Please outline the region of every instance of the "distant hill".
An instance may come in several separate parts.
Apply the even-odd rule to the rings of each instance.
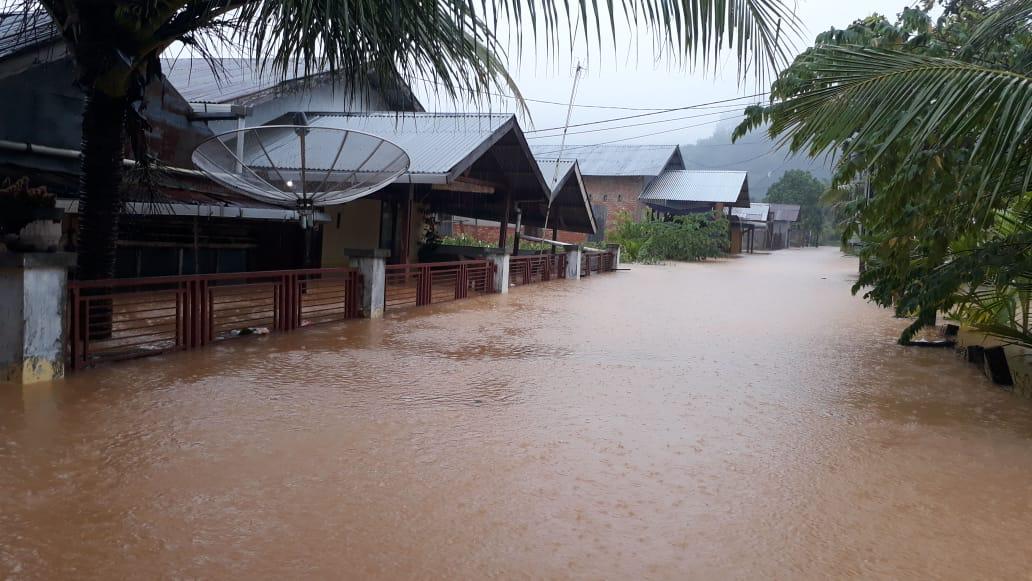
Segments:
[[[813,160],[804,155],[788,156],[785,149],[777,150],[775,142],[767,138],[765,130],[757,130],[740,139],[737,143],[731,144],[730,136],[738,120],[728,120],[718,124],[710,137],[702,139],[693,144],[681,146],[686,169],[710,169],[745,170],[749,172],[750,197],[752,201],[761,201],[766,195],[768,187],[779,179],[784,172],[790,169],[799,169],[809,171],[817,178],[827,182],[831,177],[830,161],[823,158]]]

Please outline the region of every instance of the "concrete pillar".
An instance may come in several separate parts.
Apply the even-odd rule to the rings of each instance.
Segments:
[[[583,249],[579,246],[574,247],[568,247],[566,251],[567,258],[566,271],[566,278],[569,280],[579,280],[581,275],[581,261]]]
[[[386,249],[371,249],[369,250],[344,250],[343,252],[349,257],[352,268],[358,269],[363,278],[362,311],[364,318],[382,318],[384,311],[386,272],[386,260],[390,255],[390,251]]]
[[[509,292],[510,257],[504,250],[496,249],[486,249],[489,251],[485,253],[485,258],[495,265],[494,278],[494,285],[495,291],[504,294]]]
[[[21,385],[53,380],[64,376],[66,334],[65,313],[68,299],[67,284],[67,269],[76,261],[73,253],[14,253],[0,252],[0,382],[10,382]]]
[[[607,244],[607,250],[611,251],[613,255],[613,269],[619,268],[620,264],[620,256],[621,246],[618,244]]]

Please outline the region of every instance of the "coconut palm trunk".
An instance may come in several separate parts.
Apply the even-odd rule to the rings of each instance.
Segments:
[[[127,100],[125,96],[109,96],[96,88],[87,92],[83,111],[79,205],[78,277],[87,280],[110,278],[114,276],[116,246],[121,202],[120,195],[123,170],[122,166]]]
[[[121,190],[126,109],[128,102],[127,96],[110,96],[93,87],[86,93],[83,110],[79,204],[78,278],[86,280],[114,278],[119,219],[121,211]],[[93,299],[85,311],[80,326],[92,341],[110,338],[112,332],[113,305],[111,299]],[[94,294],[108,294],[106,289],[90,289]]]

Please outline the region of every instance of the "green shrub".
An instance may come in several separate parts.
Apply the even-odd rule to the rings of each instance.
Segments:
[[[695,261],[721,256],[729,249],[729,224],[727,218],[715,212],[678,216],[666,221],[649,215],[641,222],[631,221],[627,215],[618,216],[617,226],[610,240],[621,245],[621,257],[629,262],[654,263],[666,260]]]
[[[447,246],[456,246],[479,247],[483,248],[492,246],[492,245],[468,234],[461,234],[445,236],[440,238],[440,245]]]

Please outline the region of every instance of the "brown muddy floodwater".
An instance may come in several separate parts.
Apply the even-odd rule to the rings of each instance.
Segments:
[[[606,578],[1028,578],[1032,569],[1032,404],[997,389],[949,351],[898,348],[893,342],[902,322],[848,293],[857,263],[830,249],[807,249],[692,265],[634,266],[632,271],[517,288],[512,293],[283,335],[232,340],[208,350],[124,363],[79,374],[52,386],[0,389],[0,579],[265,578]]]

